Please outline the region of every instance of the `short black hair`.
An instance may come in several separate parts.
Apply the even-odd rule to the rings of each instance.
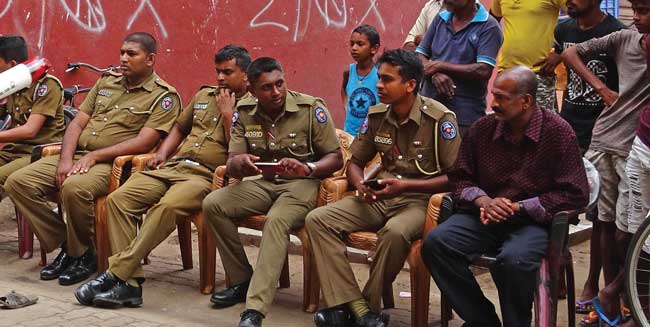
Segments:
[[[27,48],[25,40],[22,36],[16,35],[5,35],[0,37],[0,57],[6,61],[10,61],[13,60],[17,63],[22,63],[28,59],[28,55]]]
[[[242,71],[246,72],[251,63],[251,58],[249,53],[247,49],[243,47],[238,45],[234,45],[230,44],[220,49],[215,55],[214,60],[215,64],[230,60],[235,59],[237,65]]]
[[[362,34],[366,36],[371,46],[381,45],[380,44],[380,36],[378,32],[375,27],[372,26],[367,24],[365,24],[357,27],[351,32],[353,33],[357,33]]]
[[[260,57],[252,62],[249,67],[247,72],[249,81],[251,85],[254,85],[263,73],[269,73],[276,70],[283,72],[283,69],[279,62],[275,59],[270,57]]]
[[[127,35],[123,42],[132,42],[140,44],[143,50],[148,54],[153,53],[157,53],[157,42],[155,38],[150,34],[146,32],[135,32]]]
[[[415,52],[402,49],[392,49],[384,52],[378,60],[377,65],[387,64],[399,68],[399,73],[403,80],[404,81],[415,79],[417,83],[416,88],[416,93],[419,89],[424,73],[424,68],[422,63]]]

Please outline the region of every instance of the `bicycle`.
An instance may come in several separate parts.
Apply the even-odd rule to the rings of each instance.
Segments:
[[[634,235],[630,243],[627,254],[625,265],[625,289],[628,302],[634,319],[638,326],[645,327],[650,327],[650,218],[650,213]]]

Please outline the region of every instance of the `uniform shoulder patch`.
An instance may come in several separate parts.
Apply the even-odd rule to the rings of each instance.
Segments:
[[[239,114],[238,112],[234,112],[232,118],[231,122],[231,126],[235,127],[237,123],[239,118]]]
[[[161,102],[161,106],[163,110],[169,110],[173,108],[174,106],[174,101],[172,97],[171,96],[167,96],[163,98]]]
[[[328,118],[324,108],[320,107],[317,107],[315,110],[315,116],[317,120],[319,123],[323,123],[327,122]]]
[[[456,128],[452,123],[448,121],[444,121],[440,126],[440,131],[444,139],[448,140],[452,140],[453,139],[457,136],[457,132]]]
[[[47,85],[48,84],[42,83],[38,86],[36,93],[36,94],[38,97],[42,97],[46,95],[49,89]]]
[[[359,133],[362,134],[366,134],[369,126],[368,119],[368,117],[367,116],[361,125],[359,129]]]

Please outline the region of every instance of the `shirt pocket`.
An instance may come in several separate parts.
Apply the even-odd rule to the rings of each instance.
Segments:
[[[128,126],[136,126],[140,127],[144,125],[151,113],[148,107],[146,109],[138,105],[133,104],[131,105],[126,105],[119,109],[118,116],[119,121],[123,123]]]
[[[383,144],[385,143],[374,142],[375,147],[381,158],[381,162],[386,164],[391,163],[395,161],[393,146],[391,145]]]
[[[281,142],[282,149],[287,152],[288,155],[295,158],[300,158],[310,156],[311,154],[308,142],[308,138],[305,136],[298,136],[300,137],[283,139]]]
[[[409,161],[413,162],[422,172],[430,173],[434,172],[438,169],[435,156],[435,149],[432,147],[417,147],[409,150]]]

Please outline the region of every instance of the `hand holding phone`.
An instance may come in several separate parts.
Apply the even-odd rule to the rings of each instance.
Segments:
[[[365,185],[369,187],[374,190],[381,190],[385,188],[386,186],[385,184],[381,184],[378,179],[369,179],[371,180],[366,180],[362,183]]]

